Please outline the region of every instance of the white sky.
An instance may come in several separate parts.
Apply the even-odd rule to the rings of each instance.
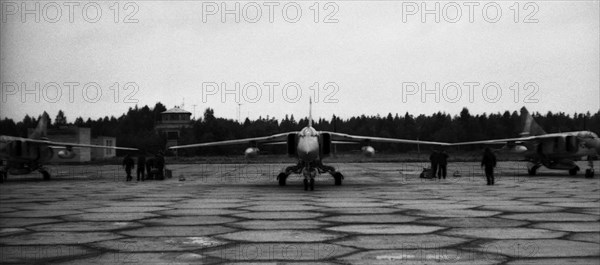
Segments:
[[[120,2],[119,23],[114,23],[114,2],[83,2],[73,8],[73,22],[69,23],[69,7],[63,2],[57,2],[62,14],[57,23],[51,23],[57,8],[45,2],[28,1],[28,8],[33,9],[36,2],[43,14],[37,24],[34,15],[21,14],[21,1],[3,2],[0,43],[2,95],[0,116],[20,120],[27,114],[36,116],[45,110],[53,117],[62,108],[70,122],[79,116],[95,118],[111,115],[119,116],[135,105],[154,105],[158,100],[170,108],[185,101],[185,109],[192,111],[194,103],[199,117],[207,106],[213,108],[217,117],[238,118],[238,105],[232,93],[222,100],[220,93],[202,99],[203,83],[225,83],[228,89],[254,82],[261,85],[262,97],[255,103],[243,98],[240,90],[241,118],[265,116],[281,118],[290,113],[298,119],[308,115],[308,97],[318,90],[319,100],[314,105],[313,116],[328,118],[335,114],[344,118],[363,114],[370,115],[393,113],[430,114],[439,110],[456,116],[464,106],[473,113],[516,111],[522,106],[541,112],[597,112],[600,108],[599,1],[543,1],[525,8],[525,2],[519,2],[519,23],[514,22],[514,1],[498,1],[502,14],[494,24],[486,21],[495,17],[494,8],[489,7],[487,18],[482,13],[485,2],[474,2],[473,24],[469,22],[469,7],[458,1],[463,15],[456,24],[444,21],[455,17],[455,9],[446,2],[440,2],[441,23],[436,23],[434,15],[427,15],[423,24],[420,12],[403,20],[403,3],[390,1],[357,1],[335,2],[337,23],[323,23],[324,17],[335,8],[324,9],[325,2],[320,2],[320,23],[314,23],[314,1],[295,2],[303,9],[297,23],[286,22],[281,12],[286,2],[274,2],[274,22],[269,22],[268,7],[263,2],[237,2],[249,12],[236,23],[233,15],[227,15],[225,23],[221,22],[220,11],[203,21],[203,2],[183,1],[139,1],[125,9],[125,2]],[[96,103],[87,102],[82,95],[83,85],[92,81],[99,85],[102,96]],[[288,103],[282,94],[282,86],[289,83],[297,83],[303,90],[297,103]],[[85,3],[98,4],[102,13],[97,23],[87,22],[81,14]],[[496,82],[501,92],[497,102],[488,102],[482,95],[482,86]],[[435,92],[435,82],[441,83],[439,103],[431,93],[421,100],[422,83]],[[338,103],[324,103],[324,96],[334,91],[332,87],[323,88],[329,82],[339,88],[333,97]],[[262,7],[262,15],[256,24],[245,21],[254,17],[253,3]],[[25,88],[34,89],[36,81],[41,87],[37,103],[34,94],[21,95]],[[407,82],[421,85],[416,95],[405,94]],[[136,6],[138,10],[132,17],[138,23],[122,23]],[[452,82],[460,83],[461,97],[456,97],[456,88],[443,86]],[[478,82],[471,100],[466,82]],[[128,82],[135,83],[140,89],[127,100],[133,86],[123,87]],[[277,82],[271,102],[267,82]],[[56,99],[56,90],[52,83],[60,84],[62,98]],[[232,10],[236,1],[206,3],[225,4]],[[114,82],[120,83],[120,95],[115,98]],[[69,82],[80,82],[70,96]],[[88,20],[95,17],[93,6],[88,6]],[[245,89],[250,99],[255,97],[255,89]],[[529,14],[538,23],[523,23]],[[90,101],[95,97],[93,86],[88,88]],[[495,97],[494,87],[488,87],[490,100]],[[405,11],[411,3],[421,6],[421,2],[404,2]],[[290,7],[288,19],[295,17],[294,9]],[[429,1],[426,6],[433,10],[435,2]],[[294,99],[294,89],[289,88],[289,96]],[[520,95],[516,104],[514,95],[518,90]],[[314,89],[314,82],[320,83],[320,89]],[[20,9],[13,15],[14,6]]]

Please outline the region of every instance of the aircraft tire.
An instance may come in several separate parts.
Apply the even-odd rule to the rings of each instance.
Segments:
[[[341,173],[337,172],[334,176],[335,185],[338,186],[342,185],[342,183],[343,175]]]
[[[309,186],[311,191],[315,190],[314,189],[314,178],[311,178],[309,182]]]
[[[47,180],[46,181],[50,180],[51,176],[47,171],[41,171],[41,173],[43,176],[43,180]]]
[[[580,168],[576,167],[569,170],[569,175],[573,176],[576,175],[578,174],[576,173],[580,170],[578,169]]]
[[[594,171],[590,169],[586,169],[585,176],[585,178],[593,178],[594,176]]]
[[[277,178],[279,182],[279,186],[284,186],[286,185],[286,181],[287,177],[285,173],[280,173]]]
[[[534,168],[530,169],[528,169],[528,173],[531,177],[532,176],[536,175],[536,169]]]
[[[303,184],[304,182],[304,190],[307,191],[308,189],[308,184],[309,186],[308,181],[307,179],[304,179]]]

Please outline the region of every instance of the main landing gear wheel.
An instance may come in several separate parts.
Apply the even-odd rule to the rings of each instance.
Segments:
[[[337,172],[333,174],[334,179],[335,183],[336,186],[340,186],[342,183],[343,175],[341,173]]]
[[[284,173],[280,173],[277,178],[279,182],[279,186],[285,186],[286,184],[287,175]]]
[[[527,170],[529,175],[532,176],[536,175],[537,169],[539,169],[541,165],[533,162],[528,162],[527,165]]]
[[[307,191],[308,189],[309,184],[307,179],[305,179],[303,180],[304,186],[304,190]]]
[[[311,191],[314,191],[314,182],[315,182],[314,178],[311,178],[309,181],[309,187]]]
[[[39,172],[42,174],[43,177],[43,180],[50,180],[51,176],[47,171],[43,170]]]
[[[579,167],[574,167],[576,168],[573,168],[569,170],[569,174],[572,176],[576,175],[579,170]]]
[[[594,170],[592,169],[586,169],[585,176],[585,178],[593,178],[594,176]]]

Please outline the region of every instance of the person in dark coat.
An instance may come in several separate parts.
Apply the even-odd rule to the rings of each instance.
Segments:
[[[144,154],[142,153],[140,153],[137,158],[137,181],[139,181],[140,180],[140,176],[141,174],[141,179],[143,182],[145,179],[145,173],[146,159]]]
[[[147,179],[152,179],[154,178],[152,174],[152,170],[155,165],[155,159],[151,157],[152,158],[147,159],[146,162]]]
[[[487,181],[487,185],[494,185],[495,180],[494,179],[494,167],[496,167],[496,157],[493,153],[490,148],[485,148],[481,165],[484,168]]]
[[[159,152],[155,159],[155,166],[157,170],[157,174],[156,179],[160,179],[160,180],[164,179],[164,172],[165,162],[164,157],[162,152]]]
[[[134,167],[135,166],[135,162],[134,161],[129,154],[128,155],[127,154],[123,160],[123,164],[122,162],[123,167],[125,167],[126,175],[127,173],[126,181],[130,181],[132,180],[131,171]]]
[[[446,179],[447,173],[447,160],[449,156],[448,155],[444,150],[440,150],[442,151],[438,152],[438,171],[437,176],[438,174],[438,179],[442,179],[440,178]]]
[[[433,151],[431,155],[430,154],[431,170],[431,178],[435,178],[436,175],[438,171],[439,161],[439,154],[437,150],[435,149],[433,149]]]

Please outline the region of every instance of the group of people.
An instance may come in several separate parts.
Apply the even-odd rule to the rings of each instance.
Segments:
[[[448,155],[444,150],[440,150],[434,149],[430,157],[432,174],[432,178],[435,178],[436,174],[438,177],[438,179],[446,179],[447,171],[447,161],[449,156]]]
[[[143,181],[147,179],[164,179],[164,172],[165,162],[164,157],[162,152],[160,152],[152,158],[146,159],[145,153],[140,153],[137,157],[137,181]],[[122,165],[125,169],[126,175],[126,181],[131,181],[133,178],[131,174],[132,169],[135,168],[136,164],[134,160],[128,153],[123,160]]]
[[[447,174],[447,161],[449,157],[447,153],[443,150],[434,149],[430,156],[431,168],[431,176],[433,179],[437,175],[438,179],[445,179]],[[481,167],[484,168],[485,176],[486,174],[487,185],[495,185],[494,174],[494,169],[496,166],[496,157],[489,147],[484,149],[483,157],[481,163]]]

